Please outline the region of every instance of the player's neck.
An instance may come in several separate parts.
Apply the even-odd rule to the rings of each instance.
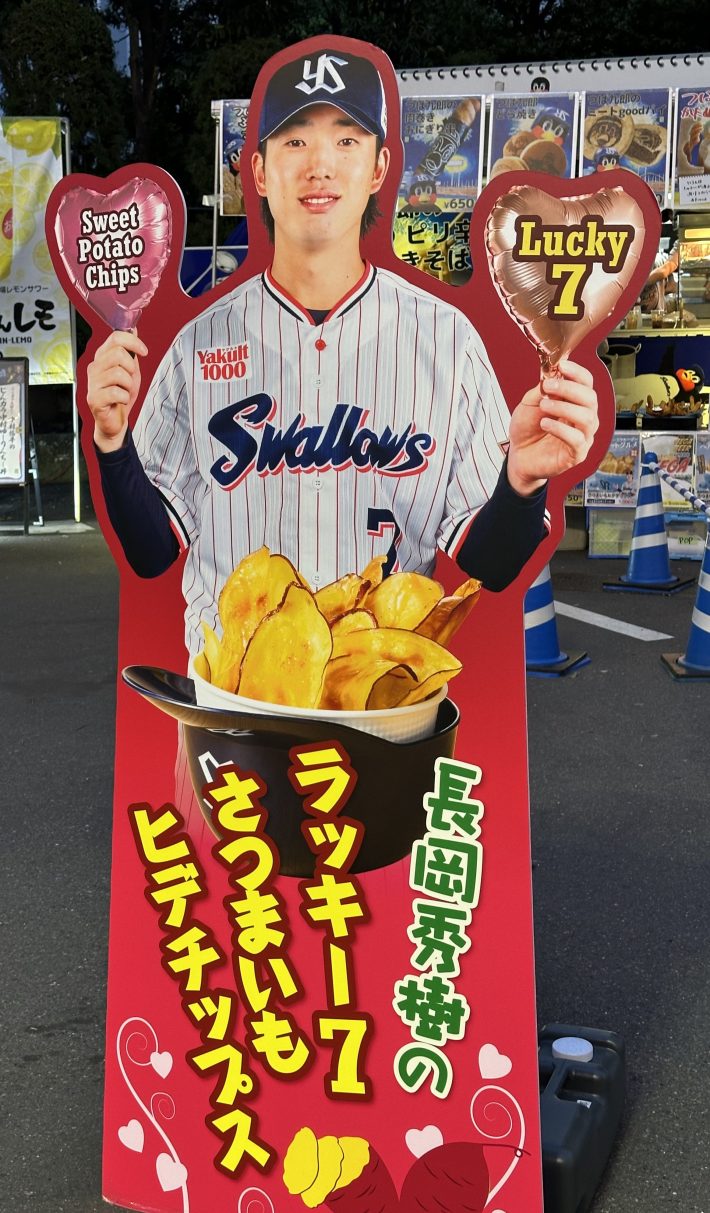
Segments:
[[[306,254],[301,250],[280,250],[277,242],[271,271],[276,282],[303,307],[308,310],[330,310],[351,291],[363,275],[365,264],[358,248],[354,249],[349,257],[334,253],[332,248],[318,252],[310,251]]]

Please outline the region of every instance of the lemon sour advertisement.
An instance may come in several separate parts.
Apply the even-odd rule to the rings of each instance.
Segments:
[[[45,237],[44,214],[48,197],[63,174],[60,120],[55,118],[2,117],[0,124],[0,354],[5,357],[23,356],[29,358],[30,382],[36,384],[55,384],[72,382],[74,378],[69,306],[54,274]]]

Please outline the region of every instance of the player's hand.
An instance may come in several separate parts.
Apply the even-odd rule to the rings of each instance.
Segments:
[[[591,373],[581,365],[564,359],[560,364],[560,377],[546,376],[541,384],[527,392],[513,413],[510,426],[508,461],[508,479],[513,489],[522,495],[532,494],[548,479],[581,464],[587,456],[599,425],[597,397]]]
[[[87,379],[87,402],[94,419],[94,440],[100,451],[108,452],[122,447],[128,425],[129,415],[140,389],[141,377],[139,357],[147,355],[148,349],[135,332],[114,331],[99,348],[88,368]]]

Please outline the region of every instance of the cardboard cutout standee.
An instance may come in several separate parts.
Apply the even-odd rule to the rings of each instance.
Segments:
[[[121,572],[118,708],[105,1107],[104,1195],[112,1203],[163,1213],[330,1208],[355,1213],[417,1209],[542,1211],[530,878],[522,602],[524,591],[552,552],[542,537],[545,490],[558,537],[564,493],[599,462],[613,428],[613,395],[595,345],[635,300],[659,235],[657,206],[640,181],[622,173],[604,175],[602,186],[513,174],[494,180],[477,203],[472,222],[473,281],[451,290],[396,262],[390,222],[402,165],[397,88],[390,63],[377,49],[348,39],[319,38],[281,52],[261,72],[255,88],[242,164],[251,240],[246,265],[199,305],[176,287],[184,205],[173,181],[151,166],[131,166],[103,182],[73,178],[51,198],[47,230],[62,284],[83,313],[101,317],[80,372],[86,451],[98,513]],[[258,222],[259,194],[268,205],[274,244]],[[370,225],[374,193],[384,217]]]

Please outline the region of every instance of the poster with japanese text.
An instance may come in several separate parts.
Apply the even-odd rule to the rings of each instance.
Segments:
[[[404,148],[404,166],[394,226],[394,249],[403,261],[448,284],[460,285],[470,279],[469,229],[471,212],[481,187],[483,155],[483,96],[442,97],[405,97],[402,101],[402,136]]]
[[[676,432],[661,431],[644,434],[644,451],[653,453],[663,472],[684,484],[689,489],[695,489],[695,448],[696,434],[692,432]],[[676,512],[687,512],[693,509],[691,503],[661,478],[661,490],[664,509]]]
[[[710,89],[700,86],[695,88],[679,89],[677,95],[676,124],[676,173],[679,204],[683,207],[697,208],[706,207],[710,201]]]
[[[248,106],[248,100],[222,100],[218,103],[219,109],[219,143],[221,150],[221,179],[220,214],[224,216],[244,216],[244,200],[241,176],[241,157],[244,144]]]
[[[487,174],[489,180],[503,172],[514,171],[533,171],[564,177],[572,177],[576,172],[578,97],[575,93],[550,93],[541,98],[539,94],[514,96],[508,95],[497,95],[492,98],[488,139]]]
[[[597,469],[587,480],[585,485],[584,502],[586,506],[603,507],[614,507],[635,506],[639,483],[640,467],[641,435],[637,432],[616,431],[613,435],[611,442]]]
[[[242,163],[250,236],[247,259],[230,280],[196,301],[177,289],[185,207],[175,182],[154,165],[126,166],[104,181],[74,176],[52,195],[47,221],[56,273],[95,328],[79,373],[84,439],[96,509],[121,574],[118,691],[102,1195],[114,1205],[160,1213],[297,1213],[301,1210],[543,1213],[526,748],[523,600],[562,533],[564,495],[595,468],[612,436],[615,400],[595,349],[637,295],[658,242],[658,207],[641,182],[612,173],[601,190],[541,175],[515,174],[486,187],[472,216],[471,245],[476,287],[452,289],[396,259],[391,230],[403,165],[396,77],[384,53],[356,40],[321,36],[280,52],[260,72],[250,104]],[[123,247],[110,267],[98,255],[107,230]]]
[[[580,170],[583,175],[607,171],[611,168],[623,168],[635,173],[652,189],[660,207],[666,206],[669,199],[671,154],[670,89],[644,89],[626,92],[584,92],[583,97],[583,122],[581,140]]]
[[[51,190],[62,179],[61,124],[57,118],[3,117],[0,126],[0,353],[4,357],[28,357],[30,384],[52,384],[71,383],[74,379],[73,353],[68,303],[56,280],[44,234],[44,212]]]
[[[0,363],[0,485],[21,485],[25,483],[27,450],[26,446],[27,432],[27,362],[21,359],[3,359]]]

